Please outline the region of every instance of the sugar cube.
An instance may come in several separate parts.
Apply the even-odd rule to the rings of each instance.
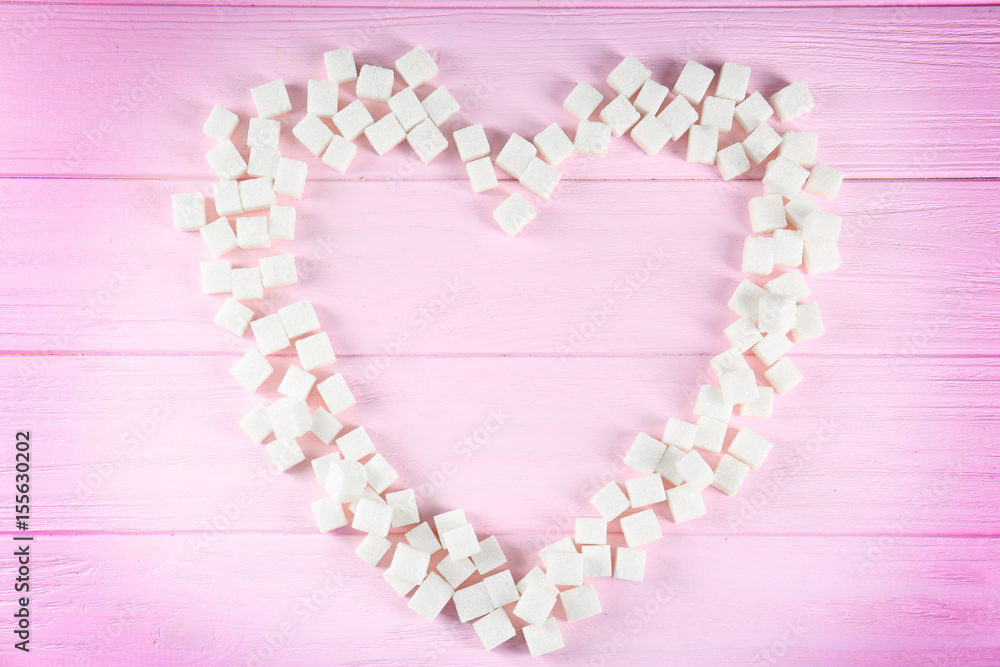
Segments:
[[[622,532],[626,543],[631,549],[657,540],[662,538],[662,533],[656,516],[653,510],[647,509],[634,514],[623,517],[620,521]],[[698,457],[697,453],[692,452],[685,457],[693,455]],[[662,487],[662,480],[657,480],[658,484]]]
[[[333,363],[336,359],[329,336],[326,332],[321,332],[299,340],[295,342],[296,351],[301,365],[304,370],[310,371]]]
[[[316,115],[306,114],[292,129],[293,136],[297,139],[315,156],[320,156],[326,149],[333,137],[333,131]]]
[[[769,293],[761,298],[758,328],[763,334],[787,334],[795,325],[796,304],[794,299],[783,294]]]
[[[742,143],[737,142],[719,150],[716,156],[716,163],[719,168],[720,174],[724,180],[730,180],[747,172],[751,167],[750,162],[743,147]]]
[[[305,162],[282,157],[279,161],[273,188],[275,193],[299,199],[302,197],[307,176],[307,166]]]
[[[607,105],[602,110],[599,115],[599,119],[610,127],[614,137],[619,137],[630,129],[640,118],[640,114],[632,105],[629,101],[627,96],[619,95]]]
[[[369,533],[361,541],[355,552],[363,561],[375,568],[391,547],[393,543],[384,537]]]
[[[211,167],[221,181],[229,181],[238,179],[246,173],[247,165],[242,156],[230,140],[226,140],[209,151],[205,156]]]
[[[675,418],[670,418],[666,425],[662,439],[661,441],[667,445],[676,447],[682,450],[687,451],[691,449],[693,445],[696,432],[696,425],[686,421]]]
[[[225,260],[216,260],[212,261],[201,262],[200,266],[201,284],[203,293],[208,294],[214,294],[227,293],[232,291],[231,273],[231,264]]]
[[[281,115],[291,110],[292,106],[286,89],[282,79],[279,79],[251,88],[250,92],[259,117],[270,119]]]
[[[313,306],[309,301],[300,301],[278,309],[278,314],[289,338],[294,339],[319,330],[320,325]]]
[[[800,225],[802,239],[821,238],[829,239],[834,241],[839,238],[842,228],[842,217],[818,210],[815,210],[807,215]]]
[[[583,585],[563,591],[559,595],[567,617],[567,621],[572,622],[584,619],[602,613],[602,608],[597,595],[596,589],[590,584]]]
[[[238,124],[239,120],[238,116],[234,113],[225,109],[219,105],[215,105],[211,111],[202,128],[204,134],[217,141],[222,142],[230,139]]]
[[[359,71],[356,83],[356,96],[360,99],[386,103],[392,94],[394,75],[393,70],[368,64],[364,64]]]
[[[453,134],[453,138],[461,160],[467,162],[480,159],[489,155],[490,151],[490,146],[484,129],[481,123],[458,129]]]
[[[687,161],[711,165],[715,163],[718,146],[718,140],[719,130],[699,125],[693,125],[688,132]]]
[[[640,432],[635,438],[629,450],[624,458],[624,464],[643,474],[649,474],[653,472],[666,447],[662,442],[644,433]]]
[[[663,479],[659,473],[654,473],[631,479],[626,481],[626,489],[632,508],[643,507],[665,501]]]
[[[695,415],[710,417],[719,421],[728,423],[732,415],[732,404],[726,402],[722,394],[721,388],[705,384],[701,386],[699,392],[693,412]]]
[[[460,509],[451,510],[434,516],[434,522],[439,536],[451,530],[462,526],[468,524],[464,510]]]
[[[480,545],[474,529],[471,524],[465,524],[445,532],[441,536],[442,545],[448,550],[450,558],[457,559],[471,556],[480,552]]]
[[[522,631],[531,657],[538,657],[566,647],[555,618],[550,617],[540,624],[523,626]]]
[[[316,381],[316,377],[309,373],[294,365],[290,365],[278,388],[278,392],[282,395],[304,400],[307,398]]]
[[[272,180],[276,175],[281,156],[280,151],[275,149],[252,147],[250,152],[247,169],[247,175],[257,178],[266,177]]]
[[[406,133],[394,114],[389,113],[365,129],[364,134],[378,155],[383,155],[406,139]]]
[[[542,198],[548,199],[560,181],[561,173],[544,161],[533,156],[519,178],[521,185]]]
[[[456,588],[469,578],[476,570],[471,560],[468,558],[454,560],[450,558],[444,558],[436,565],[437,569],[441,574],[452,586]]]
[[[554,167],[557,166],[574,152],[574,144],[557,123],[552,123],[534,137],[533,142],[541,157]]]
[[[759,300],[767,291],[747,279],[743,279],[726,305],[733,311],[754,321],[757,319],[759,312]]]
[[[728,449],[728,454],[753,468],[757,468],[762,465],[773,447],[772,443],[748,428],[740,428]]]
[[[213,196],[215,203],[216,212],[221,216],[228,216],[237,215],[243,213],[243,209],[239,196],[239,184],[235,181],[228,181],[220,183],[213,183]]]
[[[775,241],[774,260],[776,266],[795,267],[801,266],[803,257],[803,237],[802,232],[797,230],[780,229],[773,232],[773,237]]]
[[[389,98],[388,104],[391,111],[395,116],[405,132],[408,132],[421,122],[427,118],[427,113],[411,87],[407,87]]]
[[[575,521],[575,534],[574,541],[578,544],[589,544],[596,545],[605,544],[607,540],[607,521],[601,518],[577,518]]]
[[[342,431],[343,425],[324,408],[318,407],[312,416],[311,432],[325,444],[329,445],[334,438]],[[339,457],[339,453],[334,453]]]
[[[381,576],[392,588],[400,597],[404,597],[410,593],[415,588],[417,584],[401,580],[388,571],[384,571]]]
[[[714,72],[709,68],[694,61],[687,61],[671,91],[676,95],[684,97],[693,104],[701,103],[714,76]]]
[[[322,158],[323,163],[342,174],[346,173],[357,151],[356,145],[339,135],[334,135]]]
[[[417,525],[405,533],[406,540],[411,546],[431,554],[434,554],[441,550],[441,545],[428,523],[424,522]]]
[[[337,113],[339,106],[339,87],[337,81],[323,80],[309,80],[307,84],[307,114],[321,118],[331,118]]]
[[[204,195],[200,192],[191,192],[171,195],[173,218],[175,228],[182,231],[193,231],[202,228],[207,222]]]
[[[294,438],[279,438],[264,446],[278,470],[284,472],[305,460],[305,456],[298,444]]]
[[[583,574],[584,578],[599,577],[610,577],[612,572],[611,545],[601,544],[599,545],[582,545],[581,550],[584,561]]]
[[[657,117],[667,128],[674,142],[679,139],[697,122],[699,114],[685,97],[678,96],[673,100],[661,111]]]
[[[669,91],[667,87],[648,78],[642,85],[634,102],[634,107],[642,116],[651,115],[655,116],[659,111],[663,104]]]
[[[500,168],[515,178],[520,178],[537,152],[535,146],[519,135],[513,133],[496,157],[496,166]]]
[[[239,181],[239,191],[241,203],[245,212],[255,211],[268,208],[276,203],[271,178],[264,177]],[[254,218],[255,229],[258,233],[258,242],[263,243],[267,228],[267,217]],[[268,239],[267,245],[256,245],[247,247],[266,247],[270,244]],[[262,230],[263,236],[259,236]]]
[[[277,287],[296,283],[298,279],[293,255],[289,253],[260,258],[259,264],[262,283],[265,288]]]
[[[641,582],[644,577],[646,556],[645,550],[619,547],[615,549],[614,576],[615,579],[637,582]]]
[[[254,315],[254,311],[230,297],[227,297],[215,315],[214,322],[237,336],[242,336]]]
[[[792,120],[812,110],[815,105],[813,98],[805,83],[801,81],[797,81],[781,89],[770,98],[771,103],[781,122]]]
[[[232,287],[232,297],[238,301],[263,299],[264,293],[264,289],[259,268],[254,267],[252,268],[234,268],[231,275]]]
[[[358,75],[353,53],[348,47],[330,51],[324,53],[324,61],[328,76],[328,79],[337,83],[344,83],[355,81]]]
[[[816,205],[810,197],[802,191],[793,196],[785,206],[786,217],[795,229],[802,229],[805,219],[810,214],[818,209]]]
[[[745,370],[750,370],[750,366],[747,363],[741,351],[731,348],[710,359],[710,365],[714,373],[721,379],[722,375],[730,371]]]
[[[696,437],[692,446],[703,451],[718,453],[722,451],[723,445],[728,429],[728,424],[705,416],[698,418]],[[750,373],[751,381],[753,378],[753,371],[745,371]],[[757,395],[756,385],[754,388],[753,395]],[[737,373],[744,373],[744,371],[735,371]],[[681,471],[683,475],[683,465]]]
[[[651,75],[651,71],[644,66],[634,55],[630,54],[625,57],[621,63],[614,68],[607,78],[607,82],[610,88],[620,95],[629,98],[634,95]]]
[[[777,194],[771,194],[749,199],[748,205],[752,229],[755,234],[765,234],[786,227],[787,221],[785,217],[784,204],[781,196]]]
[[[825,329],[816,301],[796,305],[795,326],[792,330],[792,334],[795,342],[801,342],[813,339],[821,336],[825,334]]]
[[[486,615],[493,611],[496,607],[490,599],[488,588],[484,582],[480,582],[455,590],[453,599],[459,620],[463,623]],[[451,560],[446,558],[445,562]]]
[[[483,582],[487,588],[492,605],[496,608],[515,602],[519,599],[519,594],[511,573],[508,569],[484,578]]]
[[[630,502],[617,483],[611,482],[589,498],[589,502],[594,506],[605,521],[611,521],[631,506]]]
[[[289,437],[300,437],[311,429],[311,416],[307,405],[304,400],[285,397],[276,401],[268,407],[268,416],[275,436],[280,438]]]
[[[338,452],[331,452],[331,453],[320,456],[311,460],[313,471],[316,478],[320,485],[325,485],[328,470],[330,465],[336,461],[343,460]],[[313,429],[316,424],[315,414],[313,415]]]
[[[684,475],[678,470],[677,465],[685,456],[686,452],[674,446],[670,446],[661,458],[657,466],[657,471],[663,479],[674,485],[678,485],[684,483]]]
[[[557,599],[556,595],[535,583],[529,583],[521,593],[521,597],[511,613],[530,624],[538,624],[545,621],[555,604]]]
[[[422,45],[418,45],[395,61],[395,68],[408,87],[415,88],[427,82],[438,73],[438,66]]]
[[[476,554],[472,555],[472,559],[476,567],[480,574],[486,574],[507,562],[507,560],[498,541],[495,536],[490,536],[480,542],[480,551]]]
[[[397,543],[395,551],[390,565],[386,573],[406,584],[419,585],[427,575],[428,568],[430,561],[430,554],[424,551],[415,548],[405,543]]]
[[[558,596],[559,591],[558,587],[547,583],[546,574],[540,567],[536,566],[530,570],[527,574],[518,581],[517,588],[520,595],[524,595],[529,585],[533,584],[554,596]]]
[[[803,167],[810,168],[815,166],[818,141],[818,134],[788,130],[782,136],[782,141],[779,150],[780,155]]]
[[[563,106],[580,120],[588,120],[593,113],[603,100],[603,95],[590,84],[586,82],[579,82],[574,88],[564,101]]]
[[[789,298],[794,302],[799,302],[809,296],[811,292],[802,275],[799,271],[795,270],[784,273],[764,285],[765,290],[771,294],[776,294],[785,296]]]
[[[356,506],[352,523],[352,529],[385,537],[387,537],[391,524],[392,510],[388,505],[364,498],[360,498]]]
[[[750,236],[745,239],[741,268],[742,273],[767,276],[774,271],[774,238],[764,236]]]
[[[407,134],[407,142],[424,164],[427,164],[447,148],[448,142],[446,138],[435,125],[429,117],[420,123]]]
[[[266,402],[261,401],[249,412],[239,420],[238,424],[254,442],[259,443],[265,439],[272,433],[272,429],[267,410],[268,406]]]
[[[767,165],[763,179],[766,191],[778,193],[789,200],[799,192],[809,175],[808,171],[784,157],[778,156]]]
[[[781,394],[787,393],[802,381],[803,375],[788,357],[782,357],[772,366],[764,372],[764,376],[772,386],[777,393]]]
[[[251,148],[263,148],[275,150],[279,147],[280,130],[281,126],[280,121],[262,118],[250,118],[247,139],[247,146]]]
[[[764,161],[781,143],[781,138],[770,125],[763,123],[753,130],[742,143],[745,152],[753,163],[758,164]]]
[[[708,96],[704,99],[700,121],[700,124],[707,127],[713,127],[724,133],[731,130],[734,116],[735,102],[731,100],[712,96]]]
[[[791,341],[783,334],[766,334],[759,343],[752,348],[754,355],[758,357],[765,366],[771,366],[780,358],[790,350],[792,345]]]
[[[706,510],[699,487],[686,483],[667,490],[667,503],[675,523],[682,523],[704,515]],[[714,481],[714,471],[712,477]]]
[[[759,92],[755,92],[735,106],[734,112],[734,116],[737,121],[743,128],[746,132],[751,132],[757,128],[773,115],[774,111]]]
[[[393,509],[392,526],[394,528],[407,526],[419,523],[419,516],[415,493],[413,489],[408,488],[398,491],[387,493],[385,497],[387,504]],[[436,551],[440,550],[440,545],[434,550]]]
[[[630,135],[636,145],[648,155],[653,156],[662,149],[671,138],[670,132],[664,124],[653,115],[649,114],[643,117],[632,129]]]
[[[347,520],[342,506],[328,497],[312,503],[312,509],[320,532],[324,533],[347,525]]]
[[[560,551],[570,553],[576,553],[577,551],[576,545],[573,542],[572,538],[568,537],[565,537],[543,548],[539,549],[538,553],[544,563],[549,554]]]
[[[532,205],[519,193],[512,194],[493,211],[493,217],[503,230],[511,237],[519,233],[538,214]]]
[[[358,462],[346,460],[335,460],[330,462],[327,469],[324,487],[333,500],[340,503],[350,503],[359,500],[367,485],[367,476],[364,466]]]
[[[364,465],[368,476],[369,484],[377,493],[382,493],[390,486],[399,479],[399,475],[396,471],[381,454],[377,454]]]
[[[750,469],[748,465],[726,453],[720,460],[715,471],[712,486],[722,491],[728,495],[733,495],[737,493]]]
[[[738,320],[724,330],[724,334],[733,345],[736,350],[742,353],[750,349],[762,339],[762,335],[750,319],[749,317],[743,316]]]
[[[740,404],[740,416],[754,418],[770,418],[772,415],[773,399],[773,388],[768,386],[759,386],[757,398]]]
[[[255,392],[273,372],[273,368],[259,351],[249,349],[231,369],[230,373],[250,392]]]
[[[751,71],[750,67],[727,61],[721,67],[716,87],[716,96],[722,98],[731,100],[738,103],[745,99]]]
[[[497,609],[486,616],[473,623],[473,627],[486,649],[490,650],[514,637],[517,633],[503,609]]]
[[[843,180],[843,173],[826,165],[820,164],[816,164],[812,169],[804,188],[806,191],[817,195],[829,200],[834,199],[839,191]]]
[[[754,399],[757,395],[757,389],[755,376],[752,370],[747,368],[725,372],[720,375],[720,386],[722,390],[723,398],[727,403],[738,404]],[[718,451],[716,448],[709,451]],[[705,446],[700,449],[707,449]]]
[[[358,427],[337,438],[336,443],[341,452],[347,460],[357,461],[371,454],[375,453],[375,447],[369,435],[364,427]]]
[[[460,109],[460,105],[454,98],[447,89],[443,87],[439,87],[422,100],[422,104],[428,116],[435,126],[439,127],[457,113]]]
[[[488,156],[475,160],[471,161],[466,164],[467,173],[473,193],[477,194],[497,187],[498,183],[492,162]]]
[[[270,238],[267,232],[267,218],[262,216],[256,216],[254,217],[247,217],[237,218],[236,223],[236,233],[238,246],[245,249],[270,247]]]
[[[835,241],[829,238],[813,237],[804,240],[803,251],[803,263],[808,274],[813,275],[834,270],[840,266],[841,260]]]
[[[356,100],[339,111],[331,120],[336,128],[346,140],[352,141],[358,138],[366,128],[375,121],[363,103],[360,100]]]
[[[711,468],[698,451],[691,451],[684,455],[676,464],[677,471],[682,475],[686,486],[690,486],[700,491],[710,485],[714,474]]]
[[[345,409],[355,404],[356,402],[355,398],[348,387],[344,378],[340,372],[315,385],[328,409],[331,414],[335,415]]]

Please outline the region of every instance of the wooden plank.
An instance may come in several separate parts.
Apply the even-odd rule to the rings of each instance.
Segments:
[[[448,125],[448,133],[464,123],[485,122],[496,150],[511,131],[531,137],[552,122],[575,126],[560,104],[578,80],[599,84],[627,51],[648,62],[656,79],[672,84],[686,59],[697,59],[718,67],[727,58],[755,67],[751,85],[769,95],[792,80],[806,80],[819,105],[799,126],[821,134],[820,158],[854,178],[999,177],[1000,151],[1000,90],[982,83],[995,78],[1000,57],[997,14],[981,7],[878,7],[647,11],[604,8],[562,10],[546,14],[528,9],[441,9],[309,7],[253,7],[222,3],[206,7],[3,4],[0,19],[14,27],[12,38],[0,45],[0,83],[21,93],[0,109],[0,124],[18,130],[0,135],[0,173],[10,175],[95,175],[203,177],[209,170],[202,156],[213,145],[199,130],[212,104],[219,103],[247,118],[253,111],[248,88],[281,76],[290,84],[293,103],[302,110],[306,79],[324,76],[321,53],[335,46],[353,46],[360,61],[388,66],[414,43],[422,42],[438,56],[442,70],[435,83],[449,87],[466,110]],[[608,160],[576,158],[565,164],[566,177],[590,179],[715,178],[714,167],[695,167],[677,159],[684,142],[649,160],[627,139],[616,141]],[[466,178],[463,167],[452,150],[425,169],[404,146],[377,161],[364,141],[348,178]],[[307,154],[289,134],[301,111],[284,118],[285,153],[300,158]],[[340,180],[339,176],[310,157],[315,174]],[[608,42],[607,25],[616,26],[614,45]]]

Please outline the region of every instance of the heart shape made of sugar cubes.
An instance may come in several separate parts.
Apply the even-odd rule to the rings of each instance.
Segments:
[[[610,72],[606,84],[616,94],[591,121],[605,96],[588,82],[578,83],[563,104],[578,122],[573,140],[554,122],[529,141],[514,133],[495,157],[481,123],[455,130],[452,137],[475,194],[497,187],[494,163],[535,196],[548,200],[562,176],[556,167],[573,152],[603,158],[612,139],[628,133],[639,148],[650,156],[687,135],[687,161],[716,165],[725,181],[747,173],[753,164],[766,163],[763,194],[748,201],[752,233],[744,240],[742,273],[769,278],[762,286],[744,277],[726,305],[739,316],[724,332],[732,347],[710,360],[718,384],[701,386],[693,411],[696,421],[668,418],[661,439],[639,432],[623,460],[638,475],[620,485],[613,481],[590,498],[598,516],[576,518],[575,534],[539,550],[542,563],[515,581],[496,537],[481,539],[460,508],[423,520],[413,488],[400,488],[398,473],[378,451],[364,426],[345,432],[335,415],[356,402],[343,374],[328,372],[336,354],[310,303],[302,300],[261,317],[243,302],[263,299],[267,290],[297,282],[295,258],[287,253],[260,258],[255,266],[234,267],[224,258],[200,263],[203,292],[227,295],[214,321],[239,337],[250,327],[256,344],[231,369],[232,376],[251,393],[275,372],[269,356],[294,346],[299,364],[289,363],[277,389],[282,399],[258,402],[238,423],[251,439],[262,444],[281,472],[306,460],[297,440],[309,432],[334,449],[310,461],[324,496],[311,505],[321,533],[347,526],[366,534],[355,552],[374,568],[392,555],[381,577],[420,615],[432,621],[451,600],[461,623],[470,622],[487,650],[516,636],[511,616],[519,620],[530,655],[542,655],[565,645],[552,609],[560,600],[568,623],[599,614],[601,606],[591,577],[643,580],[646,552],[640,548],[663,537],[660,523],[650,506],[665,502],[674,522],[685,522],[706,513],[702,495],[710,486],[728,495],[736,493],[750,470],[763,465],[773,443],[744,427],[725,445],[735,405],[743,417],[769,418],[774,394],[789,391],[804,378],[786,354],[793,345],[825,333],[819,311],[799,267],[813,274],[837,269],[841,217],[821,211],[807,192],[832,200],[841,185],[842,173],[816,162],[817,135],[788,129],[780,136],[768,122],[776,114],[782,123],[811,111],[814,100],[804,82],[791,83],[766,100],[758,91],[747,96],[750,68],[726,61],[719,72],[689,60],[672,87],[658,84],[639,60],[630,54]],[[292,135],[327,166],[343,173],[349,169],[361,134],[379,156],[405,142],[426,165],[450,146],[440,128],[460,107],[445,87],[416,95],[439,70],[433,58],[419,45],[395,61],[395,70],[365,63],[359,70],[349,48],[323,53],[328,79],[308,81],[307,115],[292,128]],[[288,201],[302,198],[309,164],[281,155],[279,117],[293,109],[282,79],[249,90],[259,116],[249,119],[246,160],[230,139],[239,123],[238,115],[215,105],[202,130],[218,143],[206,156],[220,181],[212,186],[217,219],[208,223],[203,192],[173,195],[173,218],[177,230],[200,232],[210,253],[217,258],[237,249],[267,248],[295,236],[296,210]],[[501,201],[492,214],[501,229],[513,238],[537,215],[526,196],[516,193]],[[719,149],[719,138],[732,130],[734,118],[748,136]],[[608,522],[618,520],[626,547],[608,545]],[[763,386],[744,357],[751,352],[766,366]],[[341,85],[354,83],[355,100],[340,108]],[[307,402],[316,390],[324,406],[311,410]],[[406,86],[393,94],[397,73]],[[715,80],[715,96],[706,95]]]

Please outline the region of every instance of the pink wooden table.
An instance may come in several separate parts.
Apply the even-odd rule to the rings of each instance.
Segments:
[[[682,142],[649,159],[626,138],[614,142],[608,159],[570,158],[561,191],[517,240],[506,239],[488,217],[501,194],[472,196],[453,148],[425,169],[404,145],[380,159],[364,143],[346,178],[322,167],[289,134],[304,105],[306,79],[323,77],[322,51],[350,45],[360,61],[386,66],[418,42],[434,53],[463,111],[448,129],[482,121],[496,149],[507,132],[532,136],[553,121],[572,127],[561,101],[579,79],[599,84],[625,53],[634,53],[670,84],[686,59],[752,65],[751,87],[769,95],[789,81],[808,81],[819,106],[800,126],[820,134],[820,160],[845,171],[848,180],[829,210],[846,216],[840,271],[811,279],[829,334],[792,351],[806,379],[758,429],[778,446],[737,497],[707,492],[708,516],[679,526],[664,520],[665,539],[651,548],[645,584],[598,581],[604,615],[561,627],[568,648],[538,660],[543,664],[810,665],[995,665],[1000,663],[1000,427],[1000,224],[1000,14],[975,2],[888,7],[885,2],[713,3],[711,9],[665,3],[546,3],[348,4],[12,2],[0,5],[0,389],[5,442],[0,491],[13,496],[13,433],[30,428],[33,445],[32,654],[13,650],[14,559],[0,556],[1,664],[58,665],[507,665],[530,661],[520,638],[488,654],[452,610],[427,625],[355,554],[356,533],[317,534],[308,504],[322,493],[305,465],[281,476],[235,424],[255,402],[227,373],[251,340],[236,340],[210,322],[220,299],[200,294],[197,262],[208,258],[199,238],[171,228],[168,195],[209,184],[201,124],[214,103],[251,116],[250,87],[283,76],[298,110],[282,118],[284,152],[311,164],[295,242],[303,282],[260,304],[262,312],[301,297],[314,301],[360,403],[342,414],[348,425],[364,424],[407,483],[428,492],[425,515],[462,506],[481,534],[497,534],[517,576],[536,564],[536,549],[571,532],[571,518],[592,513],[585,499],[612,474],[636,431],[659,434],[667,417],[688,418],[709,357],[725,349],[726,299],[737,282],[748,198],[761,192],[759,180],[721,184],[714,169],[684,163]],[[448,288],[458,295],[439,313],[435,303]],[[668,260],[647,274],[642,269],[657,252]],[[11,517],[3,519],[4,540],[16,533]]]

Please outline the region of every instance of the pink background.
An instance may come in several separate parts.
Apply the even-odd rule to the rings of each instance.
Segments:
[[[651,547],[645,584],[598,580],[604,615],[561,627],[568,646],[542,664],[813,665],[996,665],[1000,660],[1000,516],[998,462],[1000,271],[1000,19],[993,8],[814,3],[716,4],[712,11],[670,5],[541,4],[362,7],[226,3],[199,6],[14,3],[0,5],[0,267],[0,387],[5,441],[30,428],[33,442],[33,652],[27,657],[11,648],[12,560],[0,556],[1,663],[135,665],[519,664],[530,660],[520,637],[488,654],[451,608],[429,625],[352,553],[361,537],[347,530],[318,535],[308,505],[323,494],[305,465],[282,476],[235,423],[256,402],[227,373],[251,341],[235,339],[210,322],[221,299],[200,294],[197,262],[209,258],[198,235],[173,230],[168,195],[210,183],[201,124],[215,102],[240,113],[239,145],[253,109],[248,88],[284,76],[297,110],[283,117],[282,151],[311,164],[295,242],[302,282],[257,305],[262,313],[303,297],[314,301],[360,403],[342,414],[347,425],[364,424],[407,484],[432,491],[424,515],[462,506],[481,535],[497,534],[517,577],[537,563],[536,548],[569,533],[573,516],[591,514],[586,498],[607,475],[625,478],[617,463],[638,429],[659,435],[668,416],[688,417],[710,357],[728,346],[720,331],[734,318],[723,304],[737,283],[741,242],[749,230],[745,202],[762,188],[752,179],[723,185],[713,168],[684,163],[684,141],[649,159],[627,139],[616,140],[605,161],[576,156],[565,163],[563,186],[524,233],[511,242],[488,216],[513,184],[473,197],[454,148],[424,168],[405,145],[378,159],[364,141],[346,178],[324,167],[291,138],[290,128],[303,114],[306,79],[323,78],[322,51],[350,45],[359,62],[387,66],[417,42],[426,45],[442,66],[438,78],[464,106],[447,130],[483,121],[496,151],[510,131],[531,137],[551,122],[573,127],[560,102],[579,79],[599,84],[625,53],[636,53],[668,85],[688,58],[717,67],[728,58],[754,67],[751,87],[768,95],[792,80],[808,81],[819,106],[796,126],[820,133],[820,160],[845,171],[848,181],[827,209],[845,216],[841,270],[811,279],[829,334],[792,350],[807,379],[758,428],[778,446],[735,498],[707,490],[708,517],[678,527],[664,519],[665,539]],[[660,248],[669,260],[629,295],[615,290]],[[492,409],[506,418],[476,451],[460,443],[483,427]],[[425,311],[451,282],[458,298],[431,321]],[[616,308],[598,328],[584,326],[609,298]],[[11,464],[1,464],[0,489],[12,491]],[[310,456],[324,449],[318,441],[303,441]]]

